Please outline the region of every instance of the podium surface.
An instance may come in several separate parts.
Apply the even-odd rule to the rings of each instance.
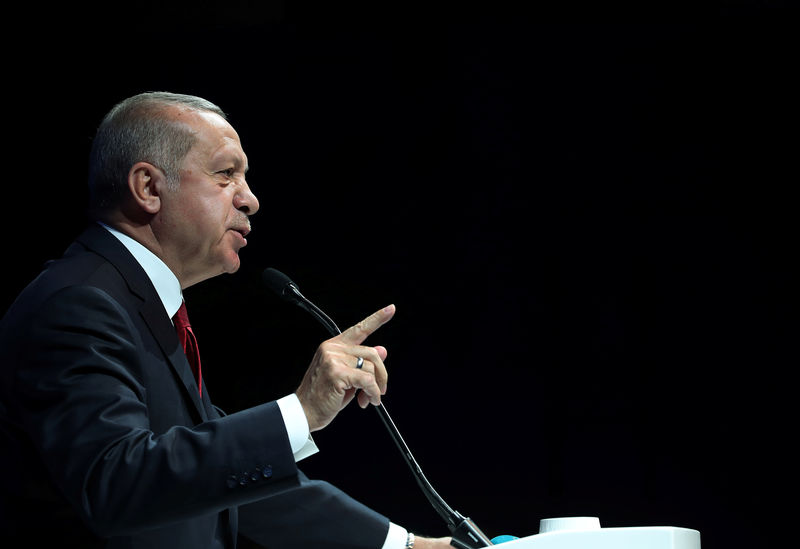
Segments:
[[[601,528],[598,520],[593,517],[577,517],[561,519],[545,519],[541,521],[540,533],[499,544],[504,549],[701,549],[699,531],[686,528],[666,526]],[[594,524],[590,521],[587,527],[587,518],[594,519]]]

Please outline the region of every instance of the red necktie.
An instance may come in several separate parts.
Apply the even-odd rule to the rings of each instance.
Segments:
[[[198,391],[202,397],[202,373],[199,352],[197,342],[189,321],[185,302],[182,302],[181,306],[173,318],[177,333],[198,384]]]

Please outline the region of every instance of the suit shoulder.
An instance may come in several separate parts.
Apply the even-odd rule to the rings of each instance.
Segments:
[[[97,296],[104,295],[120,303],[124,303],[131,298],[124,278],[115,267],[98,254],[85,250],[48,262],[42,272],[17,296],[4,317],[3,324],[7,324],[12,319],[19,320],[20,315],[25,315],[41,309],[45,303],[61,293],[67,296],[74,293],[86,292],[86,296],[93,295]],[[75,290],[63,292],[71,288]]]

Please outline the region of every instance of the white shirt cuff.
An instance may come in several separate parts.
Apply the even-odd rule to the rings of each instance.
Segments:
[[[278,405],[282,415],[288,436],[290,445],[296,462],[301,460],[318,452],[319,450],[310,435],[310,431],[306,417],[298,398],[294,393],[293,393],[276,401]]]
[[[408,534],[406,529],[390,522],[389,530],[385,541],[381,549],[404,549],[406,544]]]

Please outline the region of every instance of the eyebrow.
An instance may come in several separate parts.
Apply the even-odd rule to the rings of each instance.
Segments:
[[[231,154],[223,153],[217,158],[210,160],[210,162],[215,163],[221,163],[225,164],[232,163],[237,169],[243,165],[243,171],[246,175],[249,170],[249,163],[242,157],[237,154]]]

